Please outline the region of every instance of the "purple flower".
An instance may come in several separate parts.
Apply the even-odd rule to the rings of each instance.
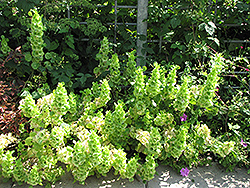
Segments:
[[[241,142],[240,142],[243,147],[247,147],[247,143],[244,142],[242,138],[241,137]]]
[[[243,49],[243,46],[240,46],[241,49]]]
[[[180,117],[181,121],[186,121],[187,119],[187,115],[183,113],[184,114]]]
[[[189,171],[186,166],[185,170],[183,167],[180,171],[182,176],[187,177],[189,173]]]

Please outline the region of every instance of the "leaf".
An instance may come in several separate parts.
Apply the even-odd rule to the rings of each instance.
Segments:
[[[84,76],[84,74],[82,73],[78,73],[77,76]]]
[[[58,79],[60,83],[61,82],[62,82],[66,83],[70,81],[69,76],[68,78],[65,74],[61,74]]]
[[[52,51],[58,48],[59,44],[57,40],[56,40],[52,42],[48,45],[48,43],[46,47],[48,50],[48,51]]]
[[[217,28],[215,24],[213,22],[209,21],[208,24],[209,25],[213,28],[216,29]]]
[[[79,81],[80,79],[81,84],[83,84],[84,85],[87,80],[87,78],[92,77],[92,75],[88,74],[78,73],[77,76],[81,76],[81,78],[77,78]]]
[[[146,51],[150,54],[154,54],[155,53],[152,48],[148,48],[150,47],[146,48]]]
[[[171,45],[170,48],[174,48],[172,49],[178,48],[178,45],[175,43]]]
[[[66,71],[65,71],[67,76],[70,77],[72,77],[74,72],[74,70],[70,67],[66,67]]]
[[[34,5],[38,5],[40,2],[40,0],[18,0],[17,4],[16,4],[19,9],[23,9],[26,13],[27,12],[31,9],[32,9],[36,6]]]
[[[85,77],[90,78],[88,77],[92,77],[93,76],[89,74],[85,74]]]
[[[86,82],[87,78],[84,76],[83,75],[80,79],[81,84],[84,84]]]
[[[32,92],[32,97],[33,99],[37,99],[41,97],[41,96],[37,91],[33,91],[35,92]]]
[[[213,40],[219,47],[220,45],[220,43],[218,39],[217,38],[209,37],[208,38],[209,40]]]
[[[212,36],[214,32],[214,29],[212,27],[208,27],[206,24],[205,28],[206,32],[210,35]]]
[[[65,43],[71,48],[75,50],[74,41],[73,35],[68,35],[66,38]]]
[[[28,146],[32,144],[32,142],[33,138],[31,137],[27,137],[25,141],[25,145],[29,145]]]
[[[48,49],[50,45],[51,42],[50,41],[48,38],[49,37],[44,37],[44,42],[46,45],[47,50]],[[48,48],[47,49],[47,47],[48,47]]]
[[[21,97],[25,97],[31,94],[30,93],[30,92],[26,90],[24,90],[21,95]]]
[[[173,49],[178,48],[180,50],[185,50],[185,46],[180,44],[180,42],[179,41],[175,41],[177,42],[173,44],[172,43],[171,48],[175,48]]]
[[[65,26],[65,27],[59,29],[61,30],[57,33],[68,33],[69,31],[69,26]]]
[[[35,70],[37,70],[40,65],[39,63],[35,62],[34,61],[31,65],[31,67]]]
[[[11,11],[7,10],[6,10],[2,13],[7,17],[11,15]]]
[[[153,99],[152,101],[152,105],[155,107],[157,107],[157,105]]]
[[[170,23],[173,29],[175,29],[179,24],[180,26],[181,20],[180,19],[174,18],[172,19],[171,19]]]
[[[194,39],[193,33],[191,32],[185,34],[185,39],[187,43],[188,43]]]
[[[46,70],[46,68],[42,66],[38,66],[40,67],[38,68],[40,72],[45,72]]]
[[[73,51],[69,48],[67,48],[64,52],[65,55],[69,56],[74,55]]]
[[[25,59],[28,63],[29,62],[32,60],[32,54],[31,56],[30,52],[26,52],[25,54],[24,52],[25,58]]]
[[[45,58],[48,60],[52,58],[52,57],[51,53],[47,52],[45,55]]]
[[[201,30],[201,31],[205,29],[206,23],[203,23],[198,26],[199,30]]]
[[[215,28],[213,27],[211,27],[206,24],[205,27],[206,32],[210,35],[212,36],[215,31]]]

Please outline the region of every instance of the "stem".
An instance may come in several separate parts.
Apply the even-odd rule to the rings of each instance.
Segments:
[[[220,97],[218,93],[215,91],[215,93],[219,100],[228,108],[228,107],[225,103]]]
[[[25,83],[22,89],[22,92],[24,90],[26,86],[28,81],[33,77],[34,71],[33,69],[32,72],[29,77],[27,81]]]

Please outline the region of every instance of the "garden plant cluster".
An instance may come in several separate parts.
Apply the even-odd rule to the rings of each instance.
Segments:
[[[123,178],[132,181],[138,175],[145,183],[154,178],[159,163],[173,166],[183,176],[188,176],[190,168],[201,165],[205,165],[215,161],[232,171],[236,165],[249,167],[249,127],[250,123],[249,86],[248,82],[250,65],[247,59],[240,55],[248,55],[250,46],[238,43],[238,47],[223,46],[222,42],[227,30],[216,32],[215,17],[221,25],[223,18],[216,15],[208,1],[149,1],[149,24],[156,24],[148,29],[149,38],[158,37],[173,41],[179,35],[177,31],[182,31],[184,42],[172,42],[162,46],[159,54],[154,44],[145,43],[144,49],[149,55],[145,64],[137,67],[135,44],[138,37],[130,28],[123,27],[118,33],[122,43],[115,44],[110,41],[113,31],[111,26],[105,25],[96,1],[87,0],[73,1],[36,0],[22,1],[2,0],[0,7],[0,19],[6,19],[0,24],[4,28],[1,32],[0,59],[0,164],[1,174],[4,178],[34,186],[54,183],[67,171],[71,172],[75,180],[83,184],[90,175],[104,176],[111,171]],[[223,15],[231,11],[230,7],[235,7],[235,15],[242,15],[240,22],[249,23],[250,15],[243,14],[250,9],[250,4],[246,2],[226,0],[223,5]],[[184,7],[191,5],[188,9],[181,8],[176,11],[163,8],[172,3],[177,6],[179,2]],[[111,12],[113,1],[98,1],[108,7],[104,11]],[[80,40],[83,35],[89,37],[90,41],[84,46]],[[86,17],[79,17],[82,7],[87,7]],[[71,8],[73,18],[67,18],[66,8]],[[211,8],[210,13],[200,8],[200,4]],[[124,22],[128,12],[120,12]],[[86,19],[87,25],[79,25],[82,18]],[[130,10],[130,20],[136,13]],[[226,47],[230,52],[219,53]],[[125,4],[133,3],[133,1],[119,1]],[[238,57],[230,60],[230,53]],[[233,85],[240,85],[240,89],[234,89]],[[113,20],[108,15],[105,21]],[[93,38],[102,38],[101,43]],[[190,22],[184,23],[185,17]],[[162,19],[168,20],[167,25]]]

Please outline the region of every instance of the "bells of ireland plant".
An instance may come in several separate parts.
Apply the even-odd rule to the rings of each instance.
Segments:
[[[44,52],[43,53],[44,42],[42,38],[43,37],[43,33],[44,27],[43,25],[41,16],[38,13],[36,9],[35,9],[31,12],[30,10],[29,15],[32,15],[30,37],[28,38],[31,43],[32,51],[32,63],[31,65],[33,69],[38,69],[43,58]]]

